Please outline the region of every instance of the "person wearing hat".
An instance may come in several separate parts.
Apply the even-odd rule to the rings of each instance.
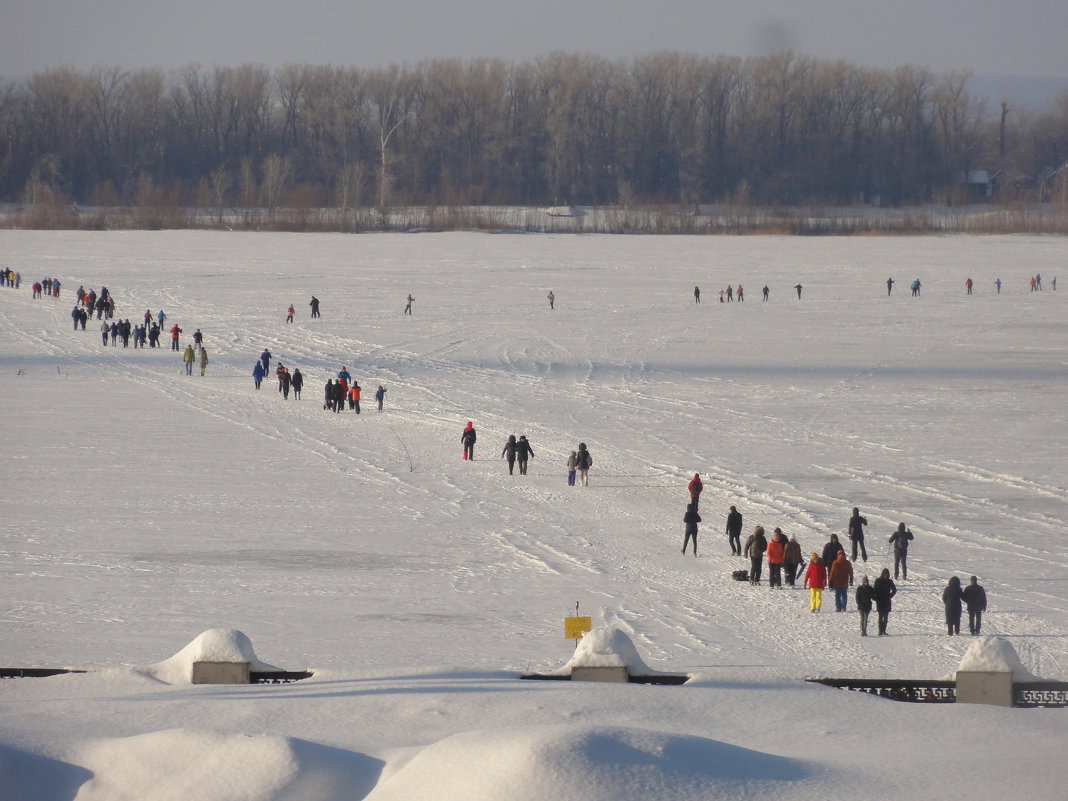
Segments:
[[[743,518],[734,505],[732,505],[726,521],[726,530],[731,548],[732,555],[742,555],[742,548],[740,540],[740,536],[743,524]]]
[[[810,590],[810,612],[817,613],[821,610],[822,602],[822,591],[826,586],[827,574],[826,569],[822,563],[819,554],[811,552],[810,561],[804,577],[804,586]]]

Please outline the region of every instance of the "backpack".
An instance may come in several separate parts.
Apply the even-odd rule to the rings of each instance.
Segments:
[[[749,576],[748,571],[743,569],[739,570],[732,571],[731,575],[734,580],[739,581],[749,581]]]

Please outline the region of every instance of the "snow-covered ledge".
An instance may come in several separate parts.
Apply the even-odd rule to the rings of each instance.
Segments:
[[[159,680],[172,684],[228,684],[249,683],[251,671],[262,672],[280,671],[281,669],[263,662],[257,658],[251,642],[245,634],[237,630],[217,628],[203,632],[178,653],[166,660],[148,667],[147,672]]]
[[[965,654],[955,674],[956,688],[956,703],[973,703],[1004,706],[1012,706],[1014,702],[1013,682],[1034,681],[1038,679],[1024,667],[1015,649],[1009,641],[995,636],[986,636],[973,643]]]

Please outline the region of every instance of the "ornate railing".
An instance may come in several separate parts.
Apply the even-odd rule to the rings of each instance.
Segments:
[[[1033,708],[1040,707],[1068,707],[1068,683],[1062,682],[1036,681],[1032,682],[1014,682],[1013,687],[1013,704],[1017,707]]]
[[[308,671],[252,671],[249,675],[249,683],[256,684],[277,684],[290,683],[312,677],[313,673]],[[0,668],[0,679],[46,677],[72,673],[86,673],[86,670],[45,668]]]
[[[808,678],[807,681],[833,687],[866,693],[899,701],[919,703],[955,703],[955,681],[939,680],[874,679]]]

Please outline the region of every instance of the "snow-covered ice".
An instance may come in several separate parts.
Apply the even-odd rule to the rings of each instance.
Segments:
[[[3,397],[0,562],[4,666],[88,668],[89,673],[0,682],[0,800],[189,798],[306,801],[346,799],[800,799],[1063,799],[1068,710],[906,704],[804,682],[805,676],[940,678],[964,663],[1007,659],[968,651],[995,646],[945,633],[940,595],[950,575],[978,576],[990,599],[982,631],[1011,646],[1021,669],[1047,680],[1068,680],[1068,461],[1068,310],[1049,282],[1068,260],[1068,239],[1052,237],[803,238],[446,234],[344,236],[213,232],[36,232],[0,230],[0,263],[21,271],[22,289],[0,288],[0,391]],[[853,505],[868,517],[868,562],[856,562],[857,578],[893,566],[886,539],[901,521],[916,535],[885,638],[861,638],[851,597],[847,614],[808,614],[806,592],[737,583],[722,526],[730,503],[753,525],[779,526],[809,553],[845,529]],[[78,284],[114,293],[121,318],[162,310],[187,333],[201,328],[210,360],[206,376],[183,376],[178,353],[100,346],[99,322],[74,333],[69,315]],[[519,680],[522,673],[555,671],[575,654],[562,623],[579,601],[597,629],[619,631],[653,670],[692,674],[678,687]],[[209,686],[186,683],[193,651],[315,673],[290,685]],[[263,348],[307,377],[302,400],[282,400],[272,376],[257,393],[249,373]],[[323,411],[323,384],[345,364],[364,389],[362,415]],[[699,558],[681,556],[687,480],[701,472]],[[498,454],[511,433],[527,435],[535,451],[528,476],[509,475]],[[566,486],[564,462],[581,441],[595,458],[588,488]],[[53,274],[63,280],[62,299],[31,300],[29,283]],[[479,430],[475,461],[463,462],[459,435],[467,419]],[[717,301],[727,283],[745,285],[745,303]],[[380,383],[388,389],[381,414],[370,397]],[[309,319],[310,295],[322,300],[322,319]],[[907,284],[919,276],[923,295],[912,299]],[[1028,292],[1036,272],[1046,290]]]

